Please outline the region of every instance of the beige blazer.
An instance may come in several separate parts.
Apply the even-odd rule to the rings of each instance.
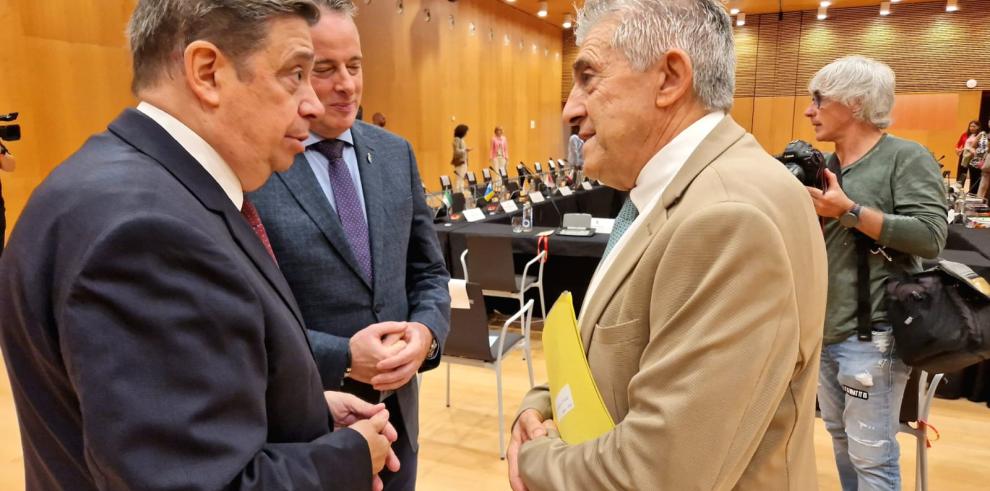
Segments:
[[[693,153],[602,279],[595,297],[588,301],[579,323],[591,370],[616,425],[614,430],[593,441],[570,447],[554,435],[525,443],[519,456],[521,476],[530,490],[805,490],[817,488],[812,430],[827,288],[827,265],[823,238],[808,192],[744,130],[727,116]],[[546,386],[533,389],[525,398],[521,409],[533,408],[550,418],[551,404]]]

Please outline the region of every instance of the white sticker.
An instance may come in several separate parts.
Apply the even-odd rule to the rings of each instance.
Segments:
[[[589,181],[584,181],[581,185],[583,189],[588,190],[592,190],[593,188],[593,186],[591,182]]]
[[[569,384],[563,387],[557,395],[555,399],[555,410],[556,408],[555,416],[558,421],[561,421],[570,411],[574,409],[574,399]]]
[[[517,211],[518,207],[514,201],[509,200],[507,201],[501,201],[500,204],[503,211],[507,213],[511,213]]]
[[[569,196],[572,194],[572,190],[570,188],[566,187],[560,187],[559,190],[561,195],[564,196]]]
[[[542,192],[538,191],[530,192],[528,196],[533,203],[540,203],[545,201],[545,197],[543,196]]]
[[[474,222],[484,220],[485,216],[483,210],[479,208],[474,208],[470,209],[467,209],[463,211],[464,216],[468,222]]]
[[[596,233],[605,234],[611,234],[613,227],[614,219],[604,218],[592,218],[591,223],[591,227],[595,229]]]

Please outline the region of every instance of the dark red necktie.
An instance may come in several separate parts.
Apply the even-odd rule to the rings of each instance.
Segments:
[[[263,224],[257,210],[253,204],[245,197],[242,206],[241,212],[253,231],[257,236],[275,263],[278,264]]]

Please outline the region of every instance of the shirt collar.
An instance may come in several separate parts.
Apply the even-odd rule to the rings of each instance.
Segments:
[[[242,185],[236,175],[231,168],[212,146],[181,121],[163,110],[145,101],[141,101],[137,106],[137,110],[145,114],[163,128],[185,150],[198,162],[219,185],[238,210],[242,207],[244,196]]]
[[[690,156],[726,115],[721,111],[716,111],[708,114],[696,121],[677,135],[654,155],[642,169],[629,196],[640,213],[644,213],[660,196],[686,162]]]
[[[304,146],[308,149],[312,145],[321,141],[329,139],[312,132],[311,131],[309,137],[304,142]],[[354,143],[352,131],[350,128],[334,139],[343,141],[353,148]]]

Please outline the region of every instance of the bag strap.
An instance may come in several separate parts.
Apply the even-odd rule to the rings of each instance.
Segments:
[[[872,341],[872,303],[870,299],[870,281],[869,258],[872,239],[859,231],[851,230],[850,232],[854,235],[857,253],[857,340],[862,341]]]

